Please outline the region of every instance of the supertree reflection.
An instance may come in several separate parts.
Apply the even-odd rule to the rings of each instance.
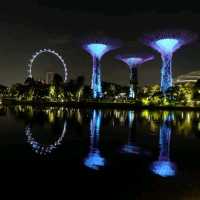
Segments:
[[[122,147],[121,152],[127,154],[148,154],[147,152],[141,149],[141,147],[137,146],[135,143],[135,137],[132,135],[136,133],[136,123],[134,123],[135,121],[135,115],[134,111],[130,111],[129,110],[128,115],[129,131],[127,144],[126,144]]]
[[[170,113],[167,117],[166,115],[163,123],[160,128],[160,139],[159,137],[160,152],[158,161],[153,162],[150,168],[153,173],[162,177],[176,176],[176,167],[175,163],[171,162],[170,159],[170,148],[171,132],[171,128],[169,124],[172,121],[173,117]]]
[[[53,143],[48,145],[42,144],[37,141],[36,140],[34,137],[33,138],[31,125],[30,123],[25,129],[25,134],[27,138],[27,141],[31,146],[34,152],[40,155],[44,155],[51,154],[53,150],[55,150],[57,147],[61,145],[66,133],[67,122],[65,120],[61,136]]]
[[[90,151],[86,158],[85,157],[84,164],[85,166],[94,170],[98,170],[105,165],[105,159],[101,156],[99,148],[99,135],[101,123],[102,115],[101,111],[94,110],[93,113],[92,118],[90,124]]]

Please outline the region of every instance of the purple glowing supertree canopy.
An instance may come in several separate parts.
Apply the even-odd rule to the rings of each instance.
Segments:
[[[172,88],[172,59],[173,53],[184,45],[185,45],[193,41],[197,38],[197,35],[187,31],[168,31],[164,32],[160,32],[146,36],[142,39],[144,44],[151,47],[156,50],[161,54],[163,64],[161,68],[161,91],[165,93],[171,86]]]
[[[116,57],[117,59],[122,61],[128,65],[130,67],[128,68],[133,68],[146,62],[154,59],[154,56],[145,54],[130,54],[128,55],[119,55]]]
[[[115,40],[115,41],[110,39],[100,38],[102,39],[92,38],[89,39],[84,41],[82,45],[85,50],[92,56],[93,60],[93,71],[92,75],[91,88],[93,91],[93,98],[101,98],[102,96],[101,77],[101,70],[100,63],[101,59],[106,53],[119,47],[120,47],[120,42]]]
[[[154,56],[151,55],[139,54],[132,55],[134,54],[130,55],[120,55],[116,57],[119,61],[120,60],[129,66],[130,74],[130,85],[129,98],[135,98],[137,94],[138,75],[137,71],[137,67],[146,62],[154,59]]]

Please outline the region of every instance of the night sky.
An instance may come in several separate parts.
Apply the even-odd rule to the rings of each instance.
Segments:
[[[95,8],[96,2],[93,1],[94,7],[90,6],[92,4],[81,4],[78,6],[66,3],[69,1],[53,1],[56,3],[48,3],[52,1],[38,0],[24,0],[16,1],[7,0],[6,3],[1,4],[0,13],[0,84],[9,85],[17,82],[23,83],[26,76],[25,68],[29,60],[34,52],[42,48],[50,48],[56,50],[59,54],[63,56],[68,67],[68,80],[74,79],[79,75],[84,75],[88,83],[91,77],[91,69],[92,62],[91,58],[79,45],[80,39],[88,35],[100,34],[119,39],[123,41],[123,47],[105,55],[102,60],[102,74],[103,80],[118,83],[125,85],[129,83],[128,67],[124,64],[114,59],[114,56],[120,53],[149,53],[155,55],[156,59],[145,64],[139,68],[139,81],[140,85],[151,83],[159,83],[161,58],[159,54],[150,48],[143,45],[138,40],[143,34],[164,29],[187,29],[200,35],[200,28],[199,24],[200,18],[199,10],[184,10],[188,7],[168,11],[156,8],[146,9],[133,9],[128,5],[124,6],[118,3],[112,7],[105,4]],[[200,42],[199,41],[186,46],[176,52],[174,56],[173,67],[173,77],[192,71],[200,70]],[[56,57],[49,55],[41,55],[34,64],[33,70],[33,74],[36,79],[40,78],[45,80],[45,73],[48,71],[63,73],[63,69]]]

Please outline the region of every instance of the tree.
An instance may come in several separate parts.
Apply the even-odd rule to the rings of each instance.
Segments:
[[[2,85],[0,85],[0,95],[3,96],[7,95],[8,91],[8,88],[6,86]]]
[[[60,87],[63,83],[63,79],[61,75],[60,77],[60,75],[56,73],[56,75],[55,73],[53,79],[52,84],[55,85],[56,87]]]
[[[10,89],[10,95],[14,97],[21,98],[23,97],[25,90],[25,89],[24,85],[20,84],[21,83],[17,83],[13,85],[12,85]]]
[[[194,83],[193,92],[193,96],[194,100],[200,100],[200,80],[199,78],[195,84]]]
[[[77,80],[76,81],[76,97],[78,100],[78,102],[83,95],[84,89],[84,84],[85,80],[84,76],[78,76]]]
[[[192,103],[193,97],[193,92],[192,85],[186,83],[184,84],[180,84],[177,89],[177,97],[176,101],[179,102],[180,102],[185,105],[188,105]]]
[[[49,89],[49,96],[53,99],[57,100],[59,99],[59,95],[60,95],[63,84],[63,79],[61,75],[60,77],[60,75],[56,73],[53,78],[53,80]]]
[[[85,81],[85,80],[84,76],[78,76],[76,82],[78,88],[84,87]]]
[[[31,78],[29,77],[25,80],[24,85],[27,85],[33,87],[35,85],[35,81],[34,78]]]

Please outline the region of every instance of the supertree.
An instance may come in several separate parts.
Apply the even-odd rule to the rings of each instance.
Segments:
[[[151,55],[137,54],[139,55],[134,54],[136,55],[119,55],[116,57],[117,59],[122,61],[129,66],[130,74],[130,85],[129,98],[136,98],[137,94],[138,76],[138,70],[137,68],[142,64],[155,58]]]
[[[120,42],[116,40],[101,38],[89,38],[91,39],[87,39],[84,41],[82,43],[83,48],[92,56],[93,62],[93,70],[92,75],[91,88],[93,91],[93,98],[101,98],[102,96],[101,76],[101,66],[100,62],[102,57],[108,52],[117,48],[120,47]]]
[[[176,167],[175,163],[171,162],[170,159],[170,149],[171,131],[170,123],[173,119],[173,115],[169,113],[164,117],[164,121],[160,128],[160,134],[159,138],[160,152],[158,161],[153,162],[151,166],[150,165],[150,170],[155,174],[160,176],[163,177],[175,176],[176,174]]]
[[[104,166],[105,164],[105,159],[101,156],[99,148],[99,135],[101,123],[102,115],[101,111],[97,110],[94,110],[92,116],[90,124],[90,150],[87,156],[84,160],[84,164],[85,166],[94,170],[99,170],[99,168]]]
[[[158,32],[153,34],[147,35],[143,37],[142,42],[148,46],[149,46],[158,51],[161,55],[162,61],[163,63],[161,69],[161,80],[160,87],[161,85],[161,90],[164,94],[168,89],[168,88],[172,87],[172,60],[173,54],[176,50],[189,43],[193,41],[197,38],[197,35],[187,31],[166,31],[164,32]]]

